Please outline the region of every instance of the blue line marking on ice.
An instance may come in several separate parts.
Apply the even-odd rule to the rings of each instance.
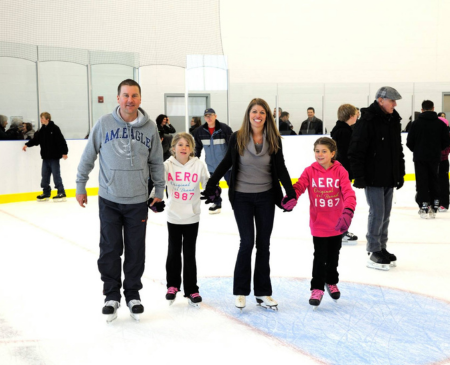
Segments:
[[[259,330],[316,358],[332,364],[378,364],[393,364],[397,365],[430,364],[450,359],[450,305],[443,301],[416,294],[383,287],[343,282],[338,285],[342,296],[336,304],[326,292],[319,308],[315,312],[309,304],[310,284],[309,280],[288,278],[272,278],[273,297],[278,303],[279,311],[272,311],[256,306],[256,301],[253,295],[247,296],[247,305],[242,314],[234,305],[235,298],[232,294],[232,278],[201,278],[199,284],[204,302],[250,326]]]

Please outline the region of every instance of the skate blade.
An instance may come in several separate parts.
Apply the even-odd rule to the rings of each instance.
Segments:
[[[221,209],[218,209],[214,211],[209,211],[209,214],[217,214],[221,213]]]
[[[140,315],[135,313],[131,313],[130,311],[130,315],[135,321],[139,322],[140,320]]]
[[[390,265],[391,264],[378,264],[370,262],[367,262],[366,266],[369,268],[371,268],[384,271],[389,271]]]
[[[175,301],[175,299],[171,300],[168,300],[169,306],[171,306]]]
[[[44,198],[46,199],[38,199],[37,202],[44,202],[49,201],[49,198]]]
[[[313,311],[315,311],[320,307],[318,306],[314,306],[313,309]]]
[[[388,266],[393,267],[397,267],[396,262],[397,261],[393,261],[389,263],[391,264]]]
[[[53,199],[53,202],[66,202],[66,198],[62,198],[60,199]]]
[[[269,306],[271,305],[266,305],[263,303],[258,303],[257,306],[260,307],[267,309],[269,309],[273,311],[278,311],[278,307],[277,305]]]
[[[189,300],[188,302],[190,306],[197,308],[200,308],[200,303],[194,303]]]
[[[342,244],[343,245],[353,246],[357,245],[358,241],[357,243],[357,240],[350,241],[348,240],[344,241],[343,239]]]
[[[109,315],[107,315],[106,321],[107,323],[111,323],[113,321],[117,318],[117,312]]]

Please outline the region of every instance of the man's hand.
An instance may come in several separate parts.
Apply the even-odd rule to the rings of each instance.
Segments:
[[[158,213],[164,211],[165,206],[165,202],[160,199],[161,198],[150,198],[147,203],[149,209],[153,211],[154,213]]]
[[[84,208],[86,207],[83,205],[88,203],[87,194],[76,194],[76,199],[80,206]]]
[[[68,155],[62,155],[62,157],[65,161],[68,157]]]
[[[27,147],[25,144],[22,149],[22,150],[26,152],[27,148]]]

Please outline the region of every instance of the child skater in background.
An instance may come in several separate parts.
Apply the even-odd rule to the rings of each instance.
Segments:
[[[310,226],[313,237],[314,249],[313,271],[312,272],[310,305],[318,307],[324,294],[325,287],[330,295],[335,301],[340,298],[340,292],[337,286],[339,275],[337,270],[340,250],[342,243],[342,234],[347,231],[351,223],[356,203],[356,199],[346,170],[339,162],[335,160],[337,149],[335,141],[327,137],[321,137],[314,144],[314,149],[316,162],[305,169],[298,181],[293,185],[297,198],[308,189],[310,201]],[[285,196],[282,205],[286,210],[290,210],[295,201]]]
[[[184,296],[189,299],[189,304],[196,306],[202,301],[197,284],[197,277],[195,253],[200,214],[200,182],[204,188],[210,176],[205,163],[194,156],[195,144],[193,137],[187,133],[179,133],[174,137],[171,145],[173,156],[164,162],[168,199],[167,210],[168,240],[168,253],[166,265],[168,291],[165,298],[172,304],[181,288],[181,275],[182,265],[181,252],[183,252],[183,278]]]

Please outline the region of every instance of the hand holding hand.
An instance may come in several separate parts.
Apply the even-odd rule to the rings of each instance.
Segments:
[[[215,203],[218,198],[220,197],[221,193],[221,189],[219,186],[209,187],[207,186],[201,194],[202,195],[201,200],[205,200],[205,204]]]
[[[340,233],[344,233],[347,232],[351,224],[354,214],[352,210],[348,208],[345,208],[342,213],[341,217],[339,219],[337,224],[335,228],[336,231],[340,231]]]
[[[150,198],[147,203],[149,209],[153,211],[155,213],[163,212],[165,207],[165,202],[158,198]]]
[[[291,212],[296,205],[297,205],[297,201],[296,197],[286,195],[282,200],[281,203],[281,205],[284,210],[284,212]]]

